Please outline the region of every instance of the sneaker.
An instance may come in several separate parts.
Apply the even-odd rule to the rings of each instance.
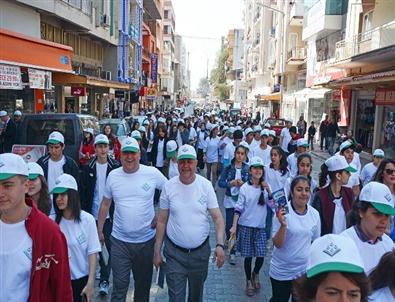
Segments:
[[[255,289],[253,285],[251,280],[248,280],[246,286],[246,295],[250,297],[252,297],[255,293]]]
[[[102,296],[107,296],[109,292],[109,283],[106,281],[102,281],[99,285],[99,294]]]
[[[236,263],[236,258],[235,254],[230,254],[229,261],[229,262],[231,265],[235,265]]]

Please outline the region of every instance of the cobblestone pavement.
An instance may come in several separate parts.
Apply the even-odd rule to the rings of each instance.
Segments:
[[[270,257],[272,249],[272,244],[269,240],[268,247],[268,256],[265,258],[264,265],[260,273],[261,289],[254,297],[247,297],[245,294],[245,278],[243,266],[243,258],[237,256],[237,262],[234,266],[226,262],[221,269],[216,268],[213,263],[209,262],[209,272],[205,285],[204,302],[214,301],[219,302],[252,302],[256,301],[263,302],[268,302],[271,296],[271,287],[268,274],[270,261]],[[156,272],[154,271],[150,302],[163,302],[168,301],[167,288],[162,289],[157,286],[155,282],[156,278]],[[318,180],[318,174],[324,158],[313,154],[313,175],[314,179]],[[217,189],[217,197],[224,216],[224,211],[222,203],[224,191],[221,189]],[[211,223],[210,239],[211,247],[215,247],[215,230],[213,224]],[[94,298],[94,302],[110,301],[110,297],[102,298],[98,295],[98,291],[96,286]],[[130,289],[128,295],[127,302],[133,302],[133,278],[131,274]]]

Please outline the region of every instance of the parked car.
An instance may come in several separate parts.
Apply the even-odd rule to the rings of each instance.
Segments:
[[[286,120],[284,119],[268,118],[264,121],[263,125],[266,125],[264,124],[268,123],[271,125],[271,129],[275,131],[276,132],[276,136],[280,136],[281,131],[285,126],[286,128]]]
[[[128,123],[125,119],[103,119],[99,121],[100,131],[100,133],[104,133],[103,130],[104,130],[104,126],[108,124],[111,126],[112,131],[119,139],[121,141],[126,137],[130,135],[131,131],[130,127]]]
[[[96,117],[89,115],[70,113],[48,113],[44,114],[30,114],[24,115],[21,125],[21,136],[19,142],[22,145],[45,145],[50,133],[57,130],[63,134],[65,141],[65,148],[64,153],[78,162],[79,158],[79,151],[83,137],[83,131],[87,128],[92,128],[97,135],[99,132],[99,124]]]

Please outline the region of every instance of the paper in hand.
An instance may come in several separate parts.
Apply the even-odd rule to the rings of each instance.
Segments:
[[[284,189],[280,189],[272,193],[273,197],[274,205],[274,209],[277,214],[279,212],[277,211],[283,210],[285,215],[289,213],[288,203],[285,191]]]

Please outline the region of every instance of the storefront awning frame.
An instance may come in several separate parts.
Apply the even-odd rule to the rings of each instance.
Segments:
[[[53,85],[78,86],[78,85],[85,86],[90,86],[106,88],[120,89],[129,90],[133,88],[131,84],[107,80],[95,77],[83,75],[68,74],[62,73],[53,74]]]

